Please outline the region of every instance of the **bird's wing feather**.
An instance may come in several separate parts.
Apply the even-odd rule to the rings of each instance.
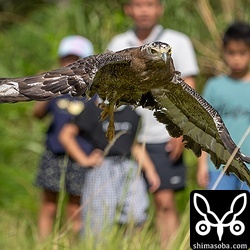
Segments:
[[[16,102],[34,100],[47,100],[61,95],[68,94],[73,96],[80,95],[84,95],[91,86],[94,78],[99,69],[105,66],[106,64],[123,62],[130,59],[130,57],[124,53],[107,52],[107,53],[90,56],[79,60],[65,67],[64,67],[34,76],[15,78],[0,78],[0,103],[7,102]]]
[[[226,163],[236,147],[220,116],[216,110],[210,105],[194,90],[181,79],[177,76],[167,86],[165,90],[157,91],[152,91],[153,96],[158,102],[159,107],[155,114],[156,118],[161,122],[164,123],[171,136],[176,137],[183,135],[183,139],[186,147],[192,149],[198,157],[201,155],[201,150],[205,151],[210,154],[211,159],[217,168]],[[244,163],[244,161],[249,163],[250,159],[242,154],[239,150],[235,157],[232,161],[228,169],[228,172],[234,172],[241,180],[245,180],[250,185],[250,172]]]
[[[147,102],[147,96],[141,100],[146,99],[145,104],[149,105],[156,110],[155,114],[159,121],[164,123],[172,136],[177,137],[182,135],[186,143],[186,147],[191,148],[197,156],[200,156],[202,150],[208,152],[217,168],[222,164],[225,164],[236,147],[221,119],[219,115],[212,107],[181,79],[178,74],[175,74],[173,62],[170,57],[171,49],[169,45],[159,42],[155,42],[138,47],[116,52],[109,52],[81,59],[65,67],[47,72],[36,76],[7,79],[0,79],[0,102],[15,102],[33,100],[47,100],[51,98],[65,94],[78,95],[84,95],[87,90],[91,89],[104,97],[108,94],[109,101],[113,104],[121,100],[130,103],[134,103],[145,94],[152,89],[153,102]],[[249,158],[238,152],[231,163],[228,172],[233,172],[242,180],[246,180],[250,187],[250,172],[243,162],[250,162]],[[161,91],[155,91],[156,88]]]

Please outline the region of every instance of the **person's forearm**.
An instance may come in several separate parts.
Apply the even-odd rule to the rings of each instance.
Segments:
[[[76,135],[78,134],[78,129],[75,125],[71,124],[66,124],[62,129],[59,135],[59,139],[63,146],[64,146],[65,150],[69,155],[69,156],[77,162],[82,166],[87,166],[87,161],[88,157],[86,153],[82,150],[76,139]]]
[[[148,154],[147,150],[145,148],[142,144],[134,144],[132,148],[132,154],[134,158],[145,172],[154,172],[156,171],[153,163],[151,159]]]
[[[198,159],[197,179],[197,183],[202,187],[205,188],[207,188],[209,181],[208,164],[207,160],[208,154],[206,152],[202,152],[202,154]]]
[[[198,159],[198,168],[205,168],[206,170],[207,166],[207,160],[208,154],[205,152],[203,150],[201,155]]]
[[[135,144],[132,149],[132,154],[133,154],[135,159],[138,161],[139,165],[141,165],[143,170],[144,170],[145,176],[150,186],[149,190],[150,192],[154,192],[159,188],[160,184],[160,179],[156,170],[154,164],[151,159],[147,151],[143,145],[139,144]]]

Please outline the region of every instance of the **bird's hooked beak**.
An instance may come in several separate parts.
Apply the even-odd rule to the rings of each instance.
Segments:
[[[171,56],[172,52],[172,48],[170,47],[166,48],[165,47],[161,54],[161,57],[164,62],[167,63],[168,60]]]

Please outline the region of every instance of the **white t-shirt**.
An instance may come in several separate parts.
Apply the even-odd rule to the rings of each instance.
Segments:
[[[150,34],[145,40],[141,42],[136,35],[133,29],[131,29],[124,33],[116,35],[110,42],[107,47],[108,50],[116,51],[131,47],[140,46],[143,44],[153,41],[159,41],[167,43],[172,47],[172,56],[176,70],[181,72],[181,76],[185,78],[186,77],[196,75],[199,73],[199,70],[194,49],[190,38],[186,35],[180,32],[173,30],[169,29],[165,29],[160,25],[156,25]],[[153,111],[141,108],[138,108],[138,112],[142,117],[142,128],[138,138],[139,142],[154,143],[161,143],[169,141],[170,137],[164,125],[159,123],[153,115]]]
[[[140,46],[143,44],[153,41],[161,41],[169,44],[172,48],[172,55],[174,63],[176,70],[181,72],[181,76],[185,78],[185,77],[199,74],[199,69],[197,64],[195,52],[191,41],[188,36],[180,32],[169,29],[165,29],[160,25],[156,25],[149,36],[142,42],[140,41],[132,29],[124,33],[118,35],[113,38],[108,45],[107,49],[109,50],[116,51],[131,47]]]
[[[139,132],[137,136],[137,141],[143,143],[143,142],[151,144],[160,143],[164,143],[170,140],[171,137],[169,135],[166,129],[165,125],[157,121],[157,119],[153,116],[153,112],[151,110],[142,108],[143,107],[138,107],[137,109],[136,107],[136,112],[142,117],[141,122],[141,127]]]

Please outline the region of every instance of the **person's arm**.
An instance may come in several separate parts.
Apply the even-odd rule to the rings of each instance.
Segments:
[[[49,101],[39,101],[35,102],[35,104],[33,110],[33,116],[34,116],[39,119],[41,119],[45,116],[47,112],[47,108]]]
[[[74,124],[69,123],[69,124],[64,125],[59,135],[59,140],[64,147],[66,152],[71,156],[71,158],[75,160],[80,165],[84,167],[94,167],[100,165],[103,159],[103,154],[101,150],[97,149],[93,150],[91,154],[87,155],[81,148],[76,139],[76,137],[79,133],[79,131],[78,127]]]
[[[206,152],[202,152],[201,156],[198,159],[197,179],[197,181],[198,185],[204,188],[206,188],[208,184],[209,179],[208,168],[208,164],[207,160],[208,154]]]
[[[134,158],[142,168],[144,171],[146,177],[150,185],[150,189],[149,187],[150,192],[154,192],[159,188],[160,184],[160,179],[157,172],[156,173],[155,167],[153,163],[148,154],[148,153],[143,145],[136,143],[132,146],[132,147],[131,151]]]
[[[171,138],[169,142],[167,142],[165,149],[169,154],[169,156],[170,160],[174,162],[177,161],[180,157],[183,151],[184,147],[184,145],[182,141],[183,137],[181,136],[182,137],[175,138]]]

